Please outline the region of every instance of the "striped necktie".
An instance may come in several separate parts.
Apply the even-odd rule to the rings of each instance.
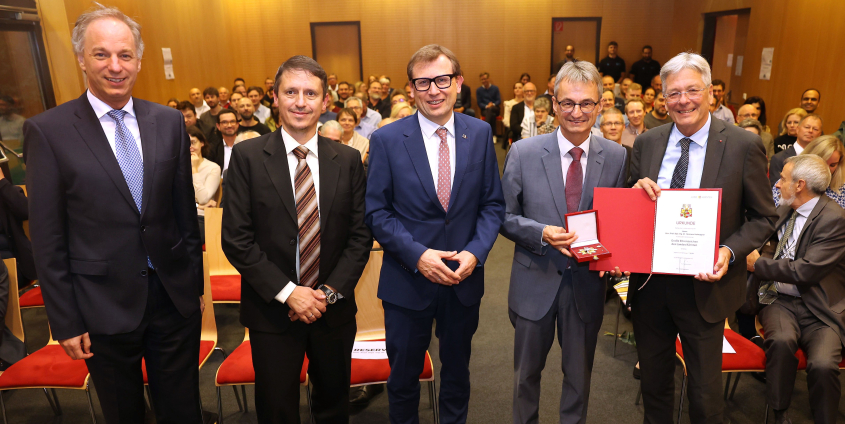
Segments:
[[[682,150],[681,155],[677,163],[673,172],[670,188],[673,189],[679,189],[684,188],[689,164],[689,148],[692,141],[691,139],[686,137],[680,140]]]
[[[310,169],[305,159],[309,151],[305,146],[299,146],[292,150],[298,161],[295,173],[295,193],[297,216],[299,231],[299,260],[300,268],[299,285],[314,288],[318,285],[320,254],[320,230],[319,213],[314,182]]]

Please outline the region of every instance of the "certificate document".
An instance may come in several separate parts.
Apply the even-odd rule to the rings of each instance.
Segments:
[[[653,246],[652,272],[665,274],[688,275],[696,275],[700,273],[712,273],[717,258],[721,196],[721,190],[680,190],[662,190],[655,206],[654,237]]]

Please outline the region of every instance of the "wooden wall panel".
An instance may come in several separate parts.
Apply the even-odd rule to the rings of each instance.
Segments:
[[[728,15],[717,19],[713,58],[713,62],[711,69],[713,79],[720,79],[726,81],[726,83],[731,81],[733,66],[728,67],[727,62],[728,54],[733,54],[735,49],[735,43],[737,27],[737,15]]]

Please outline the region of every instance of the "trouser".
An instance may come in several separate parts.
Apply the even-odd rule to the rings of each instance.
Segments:
[[[722,343],[724,331],[724,321],[713,323],[707,322],[701,315],[695,302],[694,281],[693,277],[658,275],[653,275],[646,285],[633,297],[632,316],[641,372],[641,383],[644,407],[644,424],[673,423],[674,400],[675,348],[676,337],[680,335],[688,377],[689,412],[691,424],[722,423],[724,406],[721,389]]]
[[[157,423],[201,423],[198,363],[202,314],[198,310],[188,318],[183,317],[172,302],[155,271],[150,270],[148,278],[149,288],[145,314],[138,328],[128,333],[113,335],[90,335],[92,357],[85,361],[93,380],[106,422],[110,424],[143,423],[145,414],[144,389],[141,360],[145,361],[153,406]]]
[[[564,374],[559,409],[560,423],[585,423],[586,419],[593,362],[601,320],[585,323],[581,319],[578,313],[573,292],[571,270],[567,270],[564,275],[554,302],[546,315],[537,321],[528,320],[509,310],[510,319],[515,328],[514,345],[514,371],[513,418],[514,424],[538,423],[541,375],[557,329],[558,341],[562,351],[561,368]]]
[[[807,361],[807,377],[809,400],[815,423],[835,423],[837,418],[841,386],[839,378],[840,371],[838,365],[842,358],[842,343],[837,332],[814,315],[807,307],[801,298],[783,295],[779,295],[775,302],[764,307],[759,314],[765,337],[767,397],[768,405],[777,410],[787,409],[790,404],[797,372],[798,362],[795,354],[799,347],[804,351]]]
[[[496,106],[488,108],[482,108],[482,115],[487,123],[491,126],[491,135],[496,136],[497,135],[496,131],[497,117],[500,109]]]
[[[478,325],[480,303],[467,306],[461,303],[452,287],[438,285],[437,296],[428,307],[419,312],[384,302],[386,337],[386,347],[391,369],[387,384],[390,422],[394,424],[419,424],[418,414],[420,391],[419,378],[423,370],[425,353],[430,344],[432,323],[436,321],[435,334],[439,340],[441,366],[439,401],[440,422],[444,424],[466,424],[470,394],[469,364],[471,352],[471,341]]]

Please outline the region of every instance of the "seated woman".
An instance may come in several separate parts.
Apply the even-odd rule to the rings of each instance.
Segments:
[[[524,101],[523,86],[524,88],[523,82],[516,82],[513,87],[514,98],[503,102],[503,118],[502,122],[506,128],[506,131],[509,131],[510,117],[513,106],[519,103]]]
[[[541,134],[551,133],[555,130],[554,117],[550,116],[551,104],[547,98],[543,97],[538,97],[533,104],[534,116],[525,116],[521,124],[522,130],[522,139],[535,136]]]
[[[11,180],[5,177],[4,173],[0,169],[0,259],[15,258],[17,263],[19,287],[23,287],[29,282],[37,279],[31,245],[23,228],[23,221],[28,220],[28,202],[26,196],[21,188],[13,184]]]
[[[787,149],[793,144],[795,143],[800,122],[807,114],[806,110],[800,107],[789,110],[785,115],[779,126],[782,129],[778,136],[773,140],[775,154]]]
[[[214,207],[218,206],[213,198],[219,188],[221,177],[221,171],[219,165],[209,160],[203,158],[207,154],[208,146],[204,134],[198,129],[190,126],[187,130],[190,138],[191,166],[193,184],[198,212],[198,219],[200,226],[200,236],[205,243],[204,218],[204,209],[208,207]]]
[[[845,209],[845,170],[842,169],[845,164],[845,147],[841,141],[835,136],[831,135],[826,135],[817,138],[807,145],[807,146],[800,155],[814,154],[825,160],[830,168],[831,176],[830,186],[826,190],[825,194]],[[780,206],[781,196],[780,190],[776,187],[772,187],[773,197],[776,206]]]
[[[656,95],[656,91],[651,87],[647,87],[643,93],[642,98],[645,104],[645,113],[650,113],[653,109],[653,105]]]
[[[341,108],[337,115],[337,120],[343,129],[340,141],[343,144],[349,145],[359,151],[363,162],[366,158],[366,153],[369,149],[369,140],[357,133],[354,129],[358,124],[358,116],[351,108]]]

